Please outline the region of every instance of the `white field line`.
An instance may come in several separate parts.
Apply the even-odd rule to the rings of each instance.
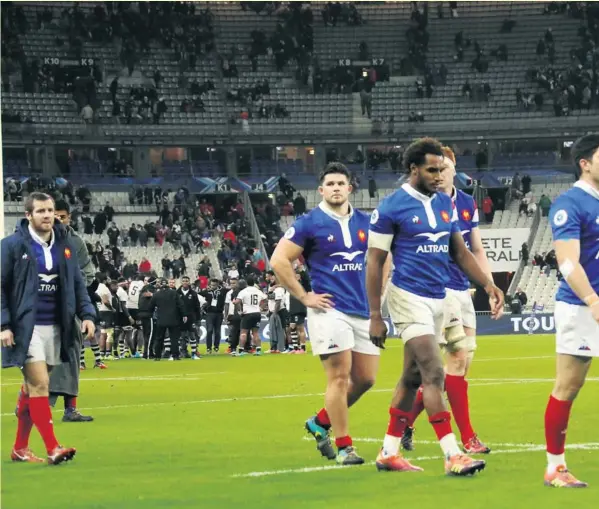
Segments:
[[[371,467],[375,465],[375,461],[372,461],[360,466],[326,465],[324,466],[295,468],[296,469],[288,469],[243,473],[231,475],[232,478],[253,478],[278,475],[319,472],[333,470],[337,470],[349,468],[358,468],[367,466]],[[511,448],[500,450],[494,450],[491,454],[492,456],[504,454],[517,454],[521,453],[541,451],[545,450],[546,445],[527,445],[526,447],[518,448]],[[568,449],[599,450],[599,443],[582,443],[580,444],[572,444],[565,447]],[[440,455],[424,456],[409,458],[410,461],[417,462],[433,460],[440,460],[444,457]]]
[[[193,380],[199,378],[189,378],[192,377],[201,377],[213,375],[220,375],[228,373],[226,372],[197,372],[199,373],[188,374],[156,375],[129,377],[128,376],[120,377],[85,378],[85,377],[80,378],[80,382],[93,381],[138,381],[171,380],[176,381],[182,378],[186,380]],[[4,379],[8,382],[0,384],[2,386],[11,386],[23,384],[22,379]]]
[[[81,410],[89,411],[92,410],[109,410],[127,408],[134,408],[198,404],[219,403],[286,399],[316,397],[322,397],[325,393],[298,393],[296,394],[287,394],[260,396],[219,398],[213,399],[178,401],[122,405],[115,405],[99,407],[80,407]],[[532,381],[517,379],[491,379],[498,381],[492,382],[470,383],[468,387],[478,387],[515,384],[546,383],[554,380],[546,379],[540,379]],[[372,389],[370,393],[391,393],[395,388],[389,388],[387,389]],[[14,412],[0,413],[0,417],[5,417],[14,416]],[[599,381],[599,378],[591,378],[586,380],[592,382]],[[60,413],[62,410],[54,410]]]
[[[527,443],[510,443],[488,442],[485,441],[485,444],[490,446],[497,447],[522,448],[526,448],[539,446],[541,444],[535,444],[531,442]],[[356,438],[352,437],[353,442],[374,443],[379,443],[382,445],[383,440],[382,435],[380,438],[368,437],[360,437]],[[433,440],[414,440],[415,445],[438,445],[440,442]],[[599,448],[599,442],[591,442],[583,444],[584,445],[593,448]],[[310,436],[304,436],[300,439],[303,441],[309,441],[313,442],[315,440]],[[492,450],[491,456],[494,452]]]

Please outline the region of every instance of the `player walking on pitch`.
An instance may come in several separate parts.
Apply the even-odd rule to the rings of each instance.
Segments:
[[[335,162],[327,165],[321,173],[319,191],[323,199],[319,206],[297,220],[280,241],[272,255],[271,265],[280,283],[307,308],[307,317],[313,354],[320,357],[327,379],[324,408],[306,422],[306,429],[316,439],[318,448],[322,455],[344,465],[362,464],[365,460],[356,453],[349,433],[348,410],[374,384],[379,362],[379,349],[369,339],[369,327],[364,268],[367,246],[369,215],[350,206],[348,199],[352,191],[349,172],[343,164]],[[293,264],[303,253],[312,283],[313,292],[306,292],[296,277]],[[329,434],[331,429],[335,432],[335,443],[338,449],[337,455],[332,447]]]
[[[22,220],[15,233],[3,239],[1,243],[1,319],[2,367],[20,367],[24,377],[17,411],[18,417],[17,437],[11,454],[12,461],[25,462],[43,462],[29,448],[29,439],[32,427],[36,426],[46,446],[49,464],[57,464],[72,459],[76,449],[62,447],[55,437],[49,400],[49,373],[53,367],[68,359],[66,352],[75,345],[75,315],[81,320],[82,331],[91,339],[95,331],[94,321],[95,310],[90,300],[79,266],[75,247],[69,239],[63,226],[55,223],[54,201],[49,195],[33,192],[25,200],[26,219]]]
[[[551,208],[549,216],[559,268],[563,278],[556,296],[555,313],[557,361],[556,366],[556,381],[545,412],[545,432],[548,463],[544,479],[545,486],[568,488],[587,488],[587,483],[578,480],[568,471],[564,455],[566,435],[572,404],[583,385],[593,357],[599,357],[599,134],[590,134],[577,139],[571,150],[579,178],[572,188],[557,198]]]
[[[449,269],[450,278],[446,288],[446,296],[444,306],[444,335],[441,345],[445,352],[445,388],[452,413],[461,435],[461,439],[465,452],[473,454],[488,454],[491,450],[481,442],[473,429],[470,419],[468,393],[468,383],[465,378],[476,349],[476,316],[471,296],[469,291],[470,283],[467,277],[454,261],[450,258]],[[478,224],[479,220],[477,207],[473,198],[465,192],[456,189],[453,184],[456,173],[455,166],[456,162],[455,155],[450,147],[443,147],[444,158],[439,191],[451,197],[457,213],[460,230],[467,247],[471,250],[480,266],[492,282],[493,278],[482,242]],[[413,450],[412,438],[414,421],[424,409],[422,387],[418,392],[401,444],[404,449]]]
[[[443,193],[437,193],[442,180],[441,173],[444,157],[441,144],[435,139],[423,138],[412,143],[403,156],[410,179],[400,189],[385,199],[374,212],[371,219],[367,267],[367,286],[371,320],[370,331],[371,339],[375,345],[384,346],[387,329],[381,315],[381,284],[383,280],[383,266],[390,251],[393,257],[394,271],[388,295],[389,312],[404,343],[404,368],[391,403],[388,430],[375,464],[379,470],[409,471],[421,469],[412,465],[399,454],[400,441],[408,421],[418,386],[423,385],[424,405],[444,453],[446,474],[462,476],[475,473],[485,467],[484,460],[475,460],[463,454],[452,431],[450,416],[443,399],[444,371],[438,343],[441,338],[444,314],[445,287],[449,281],[449,260],[450,254],[460,268],[474,281],[485,288],[493,302],[492,315],[498,317],[504,301],[502,293],[487,276],[465,244],[459,229],[457,217],[451,198]]]

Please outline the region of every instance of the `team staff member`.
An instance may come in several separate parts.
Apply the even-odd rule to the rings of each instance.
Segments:
[[[207,353],[211,355],[212,351],[213,340],[214,338],[214,352],[218,354],[221,337],[221,330],[223,315],[225,304],[226,291],[221,285],[219,280],[214,278],[210,282],[210,287],[200,294],[207,300],[205,322],[206,320],[206,339]]]
[[[198,342],[196,332],[194,328],[194,324],[201,320],[201,315],[202,311],[198,294],[190,287],[190,278],[184,275],[181,280],[181,285],[177,292],[182,301],[184,309],[184,313],[188,318],[187,322],[181,324],[181,330],[183,338],[182,344],[182,348],[187,353],[187,342],[191,343],[192,357],[193,360],[201,359],[198,350]]]
[[[25,377],[17,410],[18,423],[16,440],[11,455],[12,461],[27,462],[43,462],[29,448],[29,438],[32,427],[36,426],[46,446],[48,463],[54,465],[73,459],[76,449],[61,446],[55,436],[49,400],[49,374],[53,366],[68,361],[68,351],[75,346],[75,317],[80,318],[82,331],[91,339],[95,331],[95,310],[89,298],[80,270],[75,247],[61,224],[55,224],[54,200],[48,194],[33,192],[25,200],[25,218],[19,224],[15,233],[3,239],[0,246],[1,272],[1,323],[2,367],[19,367]]]
[[[153,296],[150,302],[149,309],[152,313],[155,309],[157,313],[156,327],[152,341],[154,349],[154,360],[160,360],[162,353],[166,331],[168,330],[170,339],[171,353],[169,360],[180,360],[179,340],[181,332],[181,323],[185,324],[189,318],[186,316],[182,300],[177,292],[177,290],[169,285],[163,288]]]
[[[307,312],[306,306],[292,295],[289,293],[289,307],[290,335],[291,343],[289,352],[300,354],[306,352],[306,342],[305,323]],[[306,292],[312,291],[311,290],[308,278],[302,278],[302,273],[296,272],[296,278],[300,283]]]
[[[235,353],[239,344],[240,336],[241,315],[238,311],[233,301],[237,298],[238,293],[243,289],[247,287],[245,280],[239,280],[235,278],[230,278],[229,282],[231,287],[227,293],[225,301],[224,320],[229,326],[229,353]]]
[[[80,364],[85,362],[83,356],[83,336],[79,325],[74,331],[74,346],[68,350],[68,362],[57,365],[51,372],[49,389],[50,393],[49,401],[53,408],[59,396],[63,395],[65,412],[62,418],[63,422],[86,422],[93,421],[93,417],[83,415],[77,410],[76,405],[79,387]],[[89,294],[89,289],[95,280],[95,271],[87,250],[85,243],[74,231],[70,226],[70,208],[67,202],[59,199],[55,204],[55,217],[64,226],[67,238],[74,246],[80,270]],[[100,362],[99,348],[96,342],[94,353],[97,363]]]
[[[151,347],[151,342],[155,324],[153,318],[153,311],[150,311],[150,304],[153,297],[157,290],[155,277],[146,277],[144,281],[146,283],[140,291],[137,316],[140,321],[143,335],[143,358],[148,359],[153,357],[153,351]]]

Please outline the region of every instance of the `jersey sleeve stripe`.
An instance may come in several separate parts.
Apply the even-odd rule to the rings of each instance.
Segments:
[[[393,234],[384,234],[375,232],[371,230],[369,233],[368,246],[370,248],[374,248],[389,252],[393,241]]]

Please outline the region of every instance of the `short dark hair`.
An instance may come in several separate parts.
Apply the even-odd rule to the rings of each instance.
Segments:
[[[575,165],[577,178],[581,176],[580,159],[590,160],[595,152],[599,147],[599,133],[591,133],[577,139],[574,143],[571,149],[571,153],[572,159]]]
[[[50,200],[54,202],[54,199],[48,194],[40,192],[31,192],[26,198],[24,204],[26,212],[31,214],[34,209],[34,201],[46,201]]]
[[[219,284],[220,282],[221,281],[217,278],[211,278],[210,281],[211,283],[215,283]]]
[[[255,285],[255,281],[254,277],[250,276],[247,276],[245,280],[249,288],[250,287]]]
[[[442,144],[438,140],[428,137],[415,139],[404,152],[404,166],[407,172],[410,172],[412,163],[419,167],[426,162],[426,155],[429,154],[444,157],[443,148]]]
[[[330,174],[341,174],[347,177],[348,180],[351,184],[351,176],[349,171],[347,167],[343,164],[339,162],[330,162],[322,170],[319,175],[319,183],[322,184],[326,176]]]
[[[64,211],[68,214],[70,214],[70,206],[67,201],[63,199],[58,199],[60,200],[55,201],[55,211]]]
[[[182,276],[181,281],[182,279],[182,281],[186,279],[189,280],[190,280],[189,276]]]

